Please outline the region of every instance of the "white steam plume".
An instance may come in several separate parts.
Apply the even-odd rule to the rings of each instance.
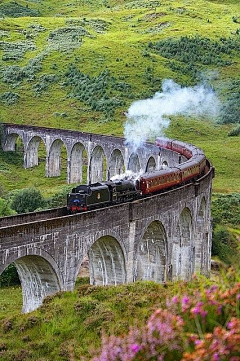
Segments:
[[[126,144],[133,148],[134,151],[148,139],[158,136],[164,135],[164,129],[167,128],[170,122],[167,116],[176,115],[182,115],[195,116],[206,115],[210,117],[217,117],[220,106],[220,103],[216,95],[213,90],[203,85],[199,85],[192,87],[182,87],[172,80],[168,79],[163,81],[162,86],[162,92],[157,92],[152,98],[143,100],[135,101],[128,110],[127,116],[127,120],[124,127],[124,135],[126,140]]]
[[[134,172],[130,170],[126,170],[126,172],[121,174],[116,175],[112,177],[111,178],[112,181],[126,180],[130,180],[134,182],[144,173],[143,170],[141,170],[137,173],[134,173]]]

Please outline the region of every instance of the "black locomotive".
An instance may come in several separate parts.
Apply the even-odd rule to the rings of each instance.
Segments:
[[[141,192],[137,190],[134,183],[128,180],[122,180],[116,182],[110,181],[98,182],[93,184],[87,185],[80,185],[72,189],[72,192],[68,194],[67,199],[67,209],[70,213],[74,213],[109,205],[114,204],[135,200],[139,197]]]
[[[160,149],[168,149],[185,157],[185,161],[173,167],[145,173],[140,176],[136,182],[130,180],[112,181],[106,181],[89,185],[80,185],[73,189],[67,198],[67,208],[70,213],[73,213],[95,208],[123,202],[135,200],[141,196],[146,196],[160,192],[192,181],[194,182],[199,177],[203,175],[208,171],[210,166],[202,150],[192,145],[181,142],[168,139],[157,138],[156,144]]]

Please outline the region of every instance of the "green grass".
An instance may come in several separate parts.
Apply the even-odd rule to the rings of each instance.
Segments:
[[[125,118],[124,113],[133,101],[153,96],[155,92],[160,90],[162,79],[171,78],[183,85],[192,84],[191,74],[184,74],[180,71],[173,71],[169,66],[169,59],[148,48],[149,41],[153,43],[167,38],[178,39],[182,36],[201,36],[217,41],[222,37],[238,39],[239,20],[235,21],[239,8],[238,1],[186,1],[169,2],[165,0],[158,5],[154,2],[144,1],[119,1],[113,0],[75,1],[65,0],[60,2],[47,0],[42,2],[19,0],[19,4],[39,11],[40,17],[12,17],[1,20],[0,30],[5,32],[0,40],[9,42],[26,41],[27,35],[37,48],[33,51],[27,51],[20,61],[1,61],[0,73],[5,71],[8,66],[17,65],[21,68],[28,66],[31,59],[43,54],[40,70],[35,71],[32,79],[26,77],[16,84],[6,84],[0,76],[1,93],[12,91],[20,96],[19,101],[11,106],[0,102],[1,113],[0,121],[83,131],[106,134],[122,135]],[[206,121],[190,120],[179,117],[174,119],[167,132],[167,136],[191,142],[202,148],[217,170],[213,185],[214,192],[240,192],[239,156],[239,137],[226,136],[235,125],[223,126]],[[92,78],[98,76],[105,68],[119,82],[124,82],[131,87],[130,93],[112,91],[114,96],[121,96],[125,104],[115,110],[115,114],[106,122],[106,116],[101,112],[94,111],[85,103],[69,96],[70,87],[64,85],[66,71],[71,63],[75,64],[83,74],[87,74]],[[31,186],[35,186],[44,192],[52,194],[65,183],[66,173],[57,178],[49,179],[44,178],[44,164],[31,170],[25,170],[21,167],[22,161],[19,153],[17,164],[8,163],[8,156],[1,154],[0,163],[0,182],[9,190]],[[214,73],[211,82],[224,103],[229,86],[240,72],[239,54],[235,51],[229,55],[221,57],[231,59],[232,65],[224,66],[194,65],[203,72],[204,76],[209,78],[209,71]],[[54,48],[49,38],[50,32],[73,26],[82,26],[90,35],[83,36],[81,45],[65,51]],[[58,81],[49,85],[47,90],[36,96],[33,88],[39,81],[40,77],[49,74],[57,75]],[[65,113],[67,117],[63,118],[55,114]],[[7,4],[11,0],[3,0],[1,4]],[[105,26],[99,25],[101,20],[105,21]],[[0,57],[4,53],[0,46]],[[177,65],[185,65],[176,60]],[[10,173],[15,175],[9,178]]]
[[[79,360],[84,356],[88,360],[92,357],[93,353],[100,345],[102,334],[108,335],[112,334],[119,335],[126,334],[131,326],[141,327],[157,307],[166,308],[166,301],[176,295],[180,298],[187,294],[192,295],[197,292],[204,295],[206,289],[214,283],[204,278],[196,278],[188,283],[182,281],[170,283],[165,286],[152,282],[137,282],[133,284],[106,287],[98,286],[91,286],[87,284],[87,278],[78,279],[75,290],[71,292],[60,292],[56,295],[47,297],[39,309],[29,314],[21,314],[21,288],[0,289],[0,344],[2,361],[19,360],[29,361],[34,360]],[[214,282],[224,291],[233,286],[238,276],[231,271],[228,276],[224,275]],[[216,315],[212,314],[211,325],[205,324],[203,329],[210,330],[216,322]],[[196,329],[193,320],[185,322],[192,332]],[[230,311],[229,304],[226,310],[231,317],[237,309]],[[223,313],[223,318],[228,316]]]

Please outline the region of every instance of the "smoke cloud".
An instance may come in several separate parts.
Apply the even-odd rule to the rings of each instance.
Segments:
[[[220,102],[216,95],[212,89],[203,85],[199,85],[192,87],[182,87],[172,80],[168,79],[163,81],[162,86],[162,92],[157,92],[152,98],[136,101],[129,107],[127,114],[127,120],[124,127],[124,134],[127,145],[131,147],[133,151],[142,145],[145,141],[154,137],[164,135],[164,130],[169,126],[170,122],[168,116],[175,115],[200,116],[207,116],[213,118],[217,116],[220,108]]]

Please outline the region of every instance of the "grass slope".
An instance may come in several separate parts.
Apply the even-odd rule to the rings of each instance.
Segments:
[[[3,0],[0,5],[0,13],[3,17],[0,22],[0,54],[2,58],[0,70],[0,80],[1,92],[0,97],[1,121],[111,134],[123,135],[124,113],[134,100],[150,97],[161,88],[161,81],[166,78],[171,78],[183,85],[192,85],[198,83],[202,77],[213,85],[223,102],[235,89],[229,90],[240,73],[239,56],[237,49],[239,40],[239,18],[237,17],[239,6],[237,1],[160,1],[125,1],[103,0],[88,1],[82,0],[68,1],[20,1],[15,2]],[[239,138],[226,136],[234,125],[222,126],[206,121],[180,119],[174,120],[166,135],[191,142],[202,147],[216,167],[216,177],[214,181],[214,191],[227,192],[239,191]],[[205,59],[208,51],[203,52],[203,59],[196,60],[191,69],[186,69],[187,63],[174,55],[163,55],[147,45],[166,39],[177,41],[184,36],[208,38],[220,44],[222,38],[231,39],[233,47],[224,52],[223,43],[212,64]],[[18,174],[18,188],[32,184],[42,190],[50,187],[54,193],[65,181],[65,171],[58,180],[43,180],[44,166],[39,169],[21,170],[22,158],[18,158],[17,164],[13,165],[7,156],[2,155],[0,162],[0,181],[9,191],[16,186],[16,180],[8,178],[8,170]],[[93,87],[89,90],[83,87],[77,90],[68,83],[66,75],[70,64],[74,64],[80,72],[91,78]],[[95,89],[99,86],[99,74],[104,71],[108,72],[105,84],[105,93]],[[96,105],[91,102],[94,97],[101,106],[96,111]],[[119,105],[107,105],[107,98]]]
[[[184,296],[199,293],[195,303],[206,293],[206,289],[213,285],[212,281],[203,278],[195,279],[189,283],[180,281],[173,283],[169,283],[165,286],[150,282],[137,282],[133,284],[103,287],[91,286],[86,283],[87,279],[79,279],[74,292],[65,292],[46,298],[42,307],[32,313],[24,315],[20,313],[20,299],[21,293],[20,288],[0,289],[0,356],[2,361],[17,360],[36,360],[40,361],[55,360],[78,360],[84,356],[85,360],[89,360],[95,350],[99,347],[102,333],[119,335],[127,333],[130,326],[140,327],[157,308],[165,308],[168,301],[177,295],[180,300]],[[226,300],[226,306],[222,306],[222,314],[217,316],[212,305],[207,306],[208,314],[208,321],[202,323],[186,315],[186,332],[198,333],[199,327],[203,327],[201,332],[210,332],[214,326],[219,325],[220,319],[225,327],[229,319],[239,312],[239,304],[234,304],[234,296],[227,292],[228,288],[234,289],[235,282],[239,281],[239,276],[231,272],[219,281],[215,281],[214,287],[222,289],[222,297],[217,300],[224,303],[225,298],[232,297],[231,304]],[[213,301],[214,293],[210,301]]]

